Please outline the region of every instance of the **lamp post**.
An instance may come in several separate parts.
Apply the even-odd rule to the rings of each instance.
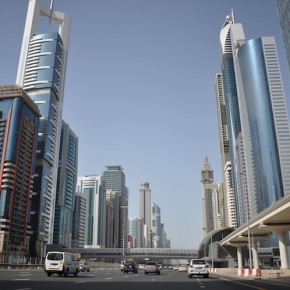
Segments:
[[[251,245],[251,237],[250,233],[249,218],[249,202],[248,191],[246,194],[246,202],[247,200],[246,207],[246,220],[247,226],[248,244],[249,262],[249,268],[252,269],[252,262]],[[240,173],[242,176],[242,189],[244,194],[245,194],[245,190],[244,189],[246,185],[245,174],[244,172],[240,172]]]

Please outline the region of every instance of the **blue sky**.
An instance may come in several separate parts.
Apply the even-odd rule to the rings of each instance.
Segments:
[[[72,22],[65,88],[63,119],[69,124],[79,138],[79,175],[97,174],[101,175],[107,165],[121,165],[126,175],[126,183],[129,190],[129,217],[139,216],[139,188],[145,178],[150,183],[153,199],[161,208],[162,220],[165,224],[168,237],[173,248],[197,248],[203,238],[202,197],[201,171],[203,167],[205,155],[208,155],[211,166],[214,171],[215,182],[221,182],[221,167],[214,82],[215,73],[220,71],[219,34],[226,15],[234,8],[236,22],[242,22],[247,39],[263,36],[276,36],[287,101],[289,104],[289,74],[274,0],[81,0],[55,0],[54,9],[71,14]],[[28,0],[0,0],[0,81],[1,85],[15,84]],[[43,0],[48,6],[51,1]]]

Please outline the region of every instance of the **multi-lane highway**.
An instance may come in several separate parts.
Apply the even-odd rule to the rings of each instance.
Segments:
[[[68,276],[70,277],[60,277],[56,275],[49,277],[41,270],[0,270],[0,290],[73,290],[82,289],[89,290],[93,289],[108,290],[172,290],[227,290],[233,289],[237,290],[252,289],[265,290],[290,289],[290,280],[282,279],[269,280],[259,279],[251,279],[213,275],[208,278],[198,277],[188,278],[186,273],[170,269],[163,269],[160,275],[144,275],[144,271],[139,271],[138,274],[126,274],[122,273],[117,269],[92,269],[92,272],[79,273],[78,277]]]

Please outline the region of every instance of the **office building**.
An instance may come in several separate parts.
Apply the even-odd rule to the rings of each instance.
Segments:
[[[9,252],[27,254],[29,247],[29,242],[31,234],[30,213],[31,199],[33,195],[32,188],[33,186],[37,136],[40,114],[38,108],[25,92],[18,86],[0,86],[0,183],[1,187],[0,192],[0,254],[9,254]]]
[[[78,151],[78,139],[74,132],[71,129],[68,124],[63,121],[62,122],[59,156],[58,176],[57,181],[55,210],[54,227],[53,244],[60,244],[66,247],[71,247],[73,214],[74,206],[74,197],[77,179]]]
[[[222,73],[225,96],[230,77],[235,80],[236,93],[238,103],[236,107],[231,106],[230,99],[226,97],[227,120],[230,125],[230,117],[238,119],[241,131],[234,135],[232,147],[230,141],[230,150],[235,150],[231,157],[233,175],[236,202],[237,216],[239,217],[238,224],[241,225],[280,199],[286,194],[290,192],[290,137],[288,116],[281,75],[276,45],[274,37],[262,37],[246,41],[241,23],[236,23],[232,12],[231,16],[227,16],[220,35],[222,63]],[[271,247],[277,245],[275,238],[271,238],[267,241],[260,242],[260,245]],[[232,71],[224,70],[227,59],[231,59]]]
[[[82,176],[78,177],[77,186],[77,192],[81,193],[85,196],[86,200],[86,207],[85,230],[85,248],[104,248],[105,244],[106,236],[105,238],[106,230],[106,186],[101,176],[89,175],[87,176]]]
[[[85,236],[86,216],[86,197],[84,194],[76,192],[74,196],[75,197],[74,202],[73,218],[72,225],[72,248],[84,248],[85,242]]]
[[[224,200],[223,209],[221,205],[221,217],[223,226],[235,227],[237,226],[236,213],[236,208],[234,192],[234,188],[231,161],[230,148],[228,127],[227,118],[227,114],[225,98],[223,81],[221,73],[216,73],[215,80],[216,101],[217,105],[218,124],[219,130],[220,150],[221,154],[221,158],[223,177],[223,186],[219,190],[220,194],[224,197],[223,202]]]
[[[154,202],[152,204],[152,210],[151,214],[152,220],[151,226],[152,234],[152,247],[155,248],[162,248],[162,238],[161,219],[161,210],[159,206]]]
[[[152,246],[152,229],[151,231],[152,215],[151,208],[152,204],[151,197],[151,191],[149,183],[145,180],[142,184],[141,182],[141,187],[139,191],[140,201],[140,217],[142,218],[144,225],[144,243],[145,241],[144,247],[147,248],[151,248]]]
[[[53,243],[54,212],[56,196],[57,175],[62,114],[65,75],[68,50],[70,23],[70,17],[65,13],[58,11],[51,11],[49,7],[36,0],[29,0],[28,8],[18,68],[16,83],[22,87],[37,105],[42,116],[40,120],[37,147],[37,151],[35,173],[35,180],[33,188],[34,194],[32,198],[31,213],[32,236],[30,242],[30,256],[44,257],[46,252],[46,245]],[[59,32],[38,33],[41,31],[40,26],[45,20],[47,24],[51,21],[58,26]]]
[[[106,192],[106,248],[119,248],[120,246],[120,236],[122,240],[125,238],[125,234],[124,231],[121,231],[120,222],[121,224],[120,217],[120,202],[121,200],[120,193],[111,189],[107,189]]]
[[[125,175],[122,166],[118,165],[114,165],[112,166],[106,166],[106,170],[104,171],[102,176],[104,181],[106,184],[106,190],[112,190],[119,193],[120,200],[119,217],[119,222],[120,228],[118,240],[118,248],[127,248],[128,240],[127,238],[128,236],[128,189],[126,185]]]
[[[279,21],[281,27],[284,45],[285,50],[288,63],[288,67],[290,71],[290,28],[289,30],[290,24],[290,2],[287,0],[276,0],[277,9],[278,13]]]
[[[144,237],[143,232],[144,226],[143,219],[139,217],[134,217],[129,219],[130,229],[129,233],[132,237],[134,241],[134,245],[130,247],[140,248],[143,248],[144,246]]]
[[[215,220],[216,216],[214,215],[215,211],[214,207],[215,207],[216,203],[215,194],[217,185],[214,182],[213,170],[211,168],[207,157],[206,155],[203,169],[201,172],[201,181],[203,185],[203,195],[202,199],[203,205],[203,226],[204,236],[205,236],[210,232],[215,229]]]
[[[241,127],[239,103],[236,84],[236,77],[235,72],[233,50],[232,44],[235,40],[240,46],[245,42],[245,38],[243,28],[240,23],[235,23],[234,14],[232,10],[231,15],[227,15],[220,32],[220,44],[222,84],[216,82],[216,86],[222,87],[223,93],[221,91],[217,91],[217,98],[223,94],[224,96],[221,102],[225,104],[226,118],[226,122],[219,122],[219,126],[226,124],[229,143],[230,161],[222,154],[224,165],[223,172],[226,174],[225,179],[227,194],[227,208],[230,208],[229,204],[232,196],[231,197],[232,191],[236,197],[242,189],[238,187],[238,180],[240,180],[240,172],[236,165],[237,155],[240,149],[237,146],[236,140],[241,132]],[[243,213],[238,212],[239,206],[235,204],[236,212],[236,216],[238,217]],[[241,225],[239,218],[236,222],[237,226]],[[222,146],[220,150],[224,150]],[[230,222],[234,224],[234,220]],[[231,164],[227,163],[231,161]],[[232,208],[230,210],[232,213]],[[220,137],[221,139],[221,132]]]

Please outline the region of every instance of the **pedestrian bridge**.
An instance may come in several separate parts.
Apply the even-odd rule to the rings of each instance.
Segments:
[[[133,258],[134,260],[157,259],[190,259],[198,257],[198,250],[190,249],[183,249],[161,248],[124,248],[126,249],[120,248],[98,248],[100,249],[94,248],[73,248],[69,249],[62,249],[62,251],[66,251],[79,254],[82,259],[118,259],[116,260],[122,259],[124,252],[124,256]],[[55,250],[60,250],[58,249],[52,249]]]

